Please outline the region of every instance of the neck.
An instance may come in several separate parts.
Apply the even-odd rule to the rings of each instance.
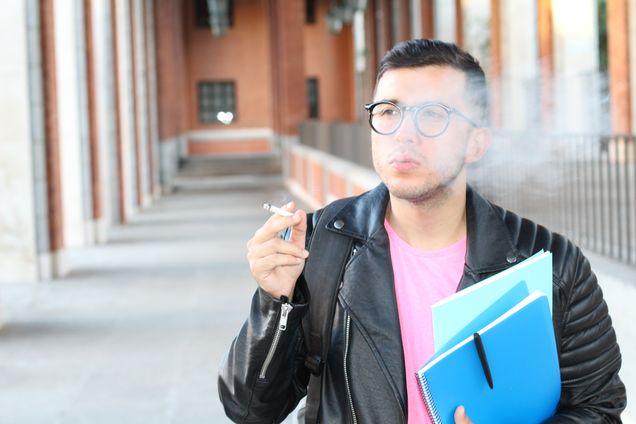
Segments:
[[[398,235],[412,247],[422,250],[438,250],[451,245],[465,237],[467,233],[466,224],[466,192],[465,186],[461,189],[448,191],[442,198],[435,198],[420,202],[414,202],[390,196],[386,217],[391,226]]]

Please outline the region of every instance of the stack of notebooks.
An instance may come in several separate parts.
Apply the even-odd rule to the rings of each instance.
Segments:
[[[555,413],[560,397],[561,384],[558,357],[552,321],[552,257],[550,252],[541,252],[506,270],[455,294],[433,305],[433,324],[436,354],[416,372],[422,393],[433,423],[454,424],[454,410],[462,404],[473,423],[500,423],[535,424],[544,421]]]

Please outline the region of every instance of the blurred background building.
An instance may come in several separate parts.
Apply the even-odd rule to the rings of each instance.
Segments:
[[[636,263],[634,140],[631,136],[636,118],[636,56],[636,0],[26,0],[6,2],[0,20],[4,45],[0,58],[3,95],[0,101],[0,280],[15,281],[61,277],[69,270],[65,256],[70,249],[107,241],[110,227],[124,223],[168,190],[182,166],[215,167],[215,158],[263,158],[280,164],[290,190],[312,207],[365,190],[378,181],[370,168],[369,134],[362,105],[371,100],[377,63],[394,43],[414,37],[433,37],[457,43],[479,58],[491,81],[491,122],[501,148],[514,145],[517,156],[538,166],[529,172],[505,171],[500,163],[519,165],[511,156],[475,172],[477,186],[482,175],[501,184],[483,188],[500,201],[530,215],[539,213],[532,192],[552,194],[552,214],[540,219],[590,248],[631,264]],[[534,181],[528,195],[511,186],[541,176],[549,182]]]

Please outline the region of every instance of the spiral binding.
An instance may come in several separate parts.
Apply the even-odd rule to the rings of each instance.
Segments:
[[[429,388],[428,383],[424,374],[415,373],[420,382],[419,386],[421,394],[425,402],[430,419],[432,420],[434,424],[443,424],[440,416],[435,405],[432,395]]]

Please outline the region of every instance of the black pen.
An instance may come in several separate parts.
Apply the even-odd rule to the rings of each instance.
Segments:
[[[494,389],[494,384],[490,369],[483,344],[479,333],[474,333],[474,339],[480,361],[487,381],[490,389]]]

